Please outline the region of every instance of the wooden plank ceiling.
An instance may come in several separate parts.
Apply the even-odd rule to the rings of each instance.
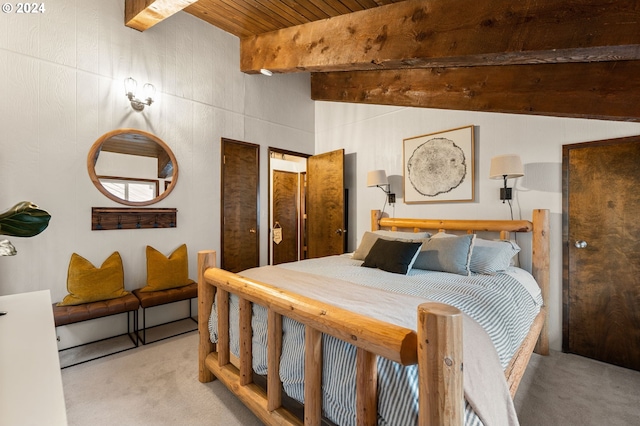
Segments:
[[[246,1],[240,0],[201,0],[184,9],[187,12],[241,38],[252,36],[295,26],[384,5],[395,2],[391,0],[271,0]]]
[[[181,9],[240,38],[241,70],[247,74],[267,69],[275,73],[311,72],[311,93],[314,100],[545,115],[630,121],[640,121],[640,1],[633,0],[323,0],[125,0],[125,24],[142,32]]]

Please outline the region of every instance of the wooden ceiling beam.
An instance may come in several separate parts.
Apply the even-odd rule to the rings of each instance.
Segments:
[[[585,62],[640,59],[640,11],[635,0],[447,0],[408,0],[244,38],[241,41],[241,70],[248,73],[257,73],[262,67],[278,73],[306,71],[317,72],[382,69],[477,66],[515,64]]]
[[[491,66],[466,68],[438,68],[318,73],[311,74],[311,96],[313,100],[419,107],[459,110],[525,114],[640,122],[640,61]]]
[[[167,18],[182,10],[186,7],[196,2],[198,0],[125,0],[125,25],[142,32],[148,29]]]

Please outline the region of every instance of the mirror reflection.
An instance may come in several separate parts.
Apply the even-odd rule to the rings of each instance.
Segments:
[[[166,197],[176,184],[177,178],[177,163],[171,150],[165,143],[154,135],[137,129],[118,129],[104,135],[95,142],[89,154],[88,161],[88,168],[91,179],[97,188],[109,198],[122,204],[135,206],[148,205],[157,202]]]

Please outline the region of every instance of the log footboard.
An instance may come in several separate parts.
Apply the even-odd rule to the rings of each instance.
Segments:
[[[441,303],[424,303],[418,307],[418,332],[377,320],[301,296],[215,268],[215,252],[206,251],[198,253],[199,286],[199,325],[200,337],[199,360],[199,381],[206,382],[218,378],[267,425],[298,425],[302,422],[281,406],[281,385],[278,372],[281,344],[282,316],[286,316],[305,325],[305,396],[304,425],[320,425],[322,406],[321,382],[322,372],[322,333],[332,336],[357,346],[356,399],[358,424],[377,424],[377,377],[376,356],[382,356],[404,365],[419,364],[420,424],[460,425],[463,420],[464,403],[462,381],[462,314],[458,309]],[[268,309],[268,358],[267,391],[252,383],[251,364],[251,303],[257,303]],[[228,319],[229,315],[229,292],[239,296],[240,312],[240,356],[237,365],[233,365],[229,349]],[[215,294],[217,294],[219,328],[217,345],[211,344],[209,337],[208,322]]]

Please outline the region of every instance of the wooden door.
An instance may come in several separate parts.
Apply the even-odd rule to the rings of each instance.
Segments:
[[[314,258],[344,253],[344,245],[346,237],[344,210],[345,206],[344,199],[344,149],[334,151],[309,157],[307,163],[307,185],[306,200],[307,222],[307,252],[309,258]]]
[[[640,190],[640,136],[626,138],[563,146],[563,237],[564,241],[563,308],[563,350],[620,366],[640,370]]]
[[[259,266],[259,229],[258,224],[259,202],[259,145],[225,139],[222,139],[222,197],[221,268],[233,272],[238,272],[253,267]]]
[[[298,220],[298,195],[299,173],[275,170],[273,173],[273,188],[272,192],[273,214],[273,221],[271,225],[273,230],[271,239],[273,258],[273,264],[277,264],[294,261],[298,261],[298,243],[299,239]],[[274,236],[277,228],[278,229],[282,239],[278,242],[274,241]]]

